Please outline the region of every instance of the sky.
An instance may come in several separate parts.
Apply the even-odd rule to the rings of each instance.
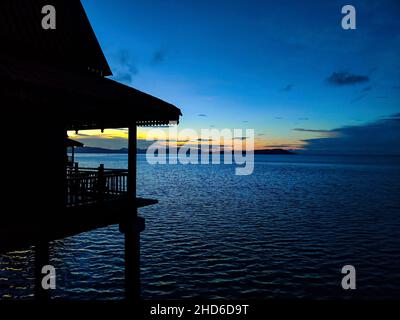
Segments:
[[[400,4],[399,0],[297,1],[221,0],[217,1],[199,0],[186,1],[148,0],[139,1],[127,0],[82,0],[83,4],[114,75],[113,79],[158,97],[179,107],[183,114],[178,130],[192,128],[196,130],[203,128],[255,129],[256,149],[273,148],[302,149],[309,151],[379,153],[385,150],[400,154]],[[70,135],[89,146],[97,146],[117,149],[126,146],[127,130],[106,130],[103,135],[98,131]],[[341,9],[346,3],[356,7],[356,30],[343,30],[341,24],[343,16]],[[144,139],[150,128],[139,128],[138,139]],[[371,138],[382,139],[371,144]]]

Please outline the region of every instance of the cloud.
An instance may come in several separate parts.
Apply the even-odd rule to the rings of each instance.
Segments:
[[[188,139],[156,139],[155,141],[159,142],[174,143],[186,143],[192,141]]]
[[[151,64],[155,65],[163,63],[165,60],[167,55],[167,51],[163,49],[161,49],[154,52],[154,53],[151,60]]]
[[[199,138],[194,141],[203,142],[211,142],[215,140],[211,139],[207,139]]]
[[[367,124],[355,126],[346,126],[329,131],[337,135],[324,138],[308,139],[303,141],[307,143],[306,149],[308,152],[332,154],[393,154],[400,155],[400,126],[400,112]]]
[[[304,143],[295,143],[291,144],[285,144],[269,145],[265,145],[264,148],[278,148],[291,149],[295,149],[304,146]]]
[[[370,78],[367,76],[363,75],[359,75],[346,72],[335,72],[326,79],[327,83],[334,86],[339,86],[354,85],[362,83],[369,82]]]
[[[400,121],[400,113],[396,113],[396,114],[391,115],[382,119],[384,121]]]
[[[350,101],[351,104],[353,104],[362,100],[366,97],[368,96],[368,91],[369,93],[372,89],[372,87],[370,86],[366,86],[368,87],[364,87],[361,91],[360,89],[361,95],[360,93],[357,97]]]
[[[367,92],[372,90],[372,88],[373,87],[369,86],[364,88],[360,91],[363,92]]]
[[[286,85],[284,88],[283,87],[281,91],[288,92],[292,90],[294,86],[291,84]]]
[[[362,100],[363,99],[369,94],[365,93],[363,94],[362,94],[353,99],[350,103],[352,104]]]
[[[73,140],[77,140],[81,142],[87,147],[98,147],[102,148],[115,149],[126,148],[128,145],[127,139],[114,137],[115,138],[108,138],[97,136],[85,136],[81,137],[77,137]]]
[[[303,132],[318,133],[330,133],[333,131],[331,130],[326,130],[314,129],[298,128],[294,128],[293,131]]]
[[[123,73],[117,72],[114,78],[115,78],[116,81],[126,83],[131,83],[132,81],[132,75],[129,73]]]
[[[114,77],[116,81],[119,81],[124,83],[129,84],[133,81],[133,76],[138,74],[139,70],[133,60],[129,51],[125,49],[122,49],[115,54],[116,60],[115,75]]]
[[[207,117],[207,115],[205,114],[198,114],[199,117]]]
[[[307,121],[310,119],[306,117],[301,117],[303,118],[298,118],[299,121]]]
[[[90,135],[78,132],[76,135],[80,137],[87,137]]]
[[[117,53],[118,59],[120,66],[124,68],[129,71],[129,73],[133,74],[137,74],[139,71],[133,60],[129,51],[125,49],[121,50]]]

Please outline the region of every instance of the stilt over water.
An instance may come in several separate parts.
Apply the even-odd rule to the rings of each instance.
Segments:
[[[58,28],[50,33],[43,30],[38,19],[44,1],[30,0],[2,0],[0,15],[0,42],[6,44],[0,54],[0,98],[6,114],[2,130],[15,133],[12,139],[6,139],[4,149],[11,154],[15,160],[11,162],[4,158],[3,184],[6,188],[2,195],[3,210],[0,215],[0,253],[35,245],[35,298],[48,299],[50,293],[41,287],[43,265],[49,265],[49,242],[114,224],[120,224],[125,235],[126,281],[127,297],[137,299],[140,295],[140,232],[144,227],[144,220],[137,216],[137,208],[158,203],[154,200],[136,198],[136,127],[166,125],[179,123],[181,112],[177,107],[150,95],[107,78],[112,73],[84,10],[79,0],[53,0],[52,4],[57,8]],[[108,169],[100,164],[99,168],[80,168],[67,153],[68,147],[81,146],[79,142],[68,140],[68,131],[117,129],[129,127],[128,156],[128,169]],[[29,136],[39,131],[41,152],[37,157],[37,144],[31,143]],[[13,141],[27,141],[23,147]],[[12,20],[14,27],[5,26]]]
[[[125,291],[126,299],[130,301],[138,301],[140,298],[141,290],[140,267],[140,234],[144,229],[144,218],[136,216],[128,219],[120,224],[120,231],[124,233],[125,239]]]

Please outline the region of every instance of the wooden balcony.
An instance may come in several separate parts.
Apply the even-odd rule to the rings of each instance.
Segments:
[[[66,193],[66,207],[72,207],[84,205],[100,203],[106,200],[116,200],[123,198],[127,195],[127,189],[128,171],[123,169],[105,169],[103,165],[98,168],[78,168],[78,166],[67,168],[66,177],[67,192]]]
[[[57,239],[61,239],[85,232],[115,224],[120,224],[120,230],[124,232],[125,225],[131,225],[130,221],[135,221],[134,225],[138,232],[144,230],[144,219],[137,216],[137,208],[158,204],[158,200],[133,197],[133,203],[127,193],[128,171],[123,169],[105,169],[102,165],[98,168],[80,168],[76,166],[66,168],[66,184],[65,211],[57,211],[57,219],[53,219],[51,228],[44,228],[39,224],[21,224],[17,221],[0,224],[0,253],[6,252],[28,246],[40,240],[52,241]]]

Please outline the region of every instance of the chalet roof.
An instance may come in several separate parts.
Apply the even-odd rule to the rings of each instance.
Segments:
[[[67,65],[73,69],[94,71],[104,76],[113,75],[93,30],[84,9],[79,0],[6,0],[0,0],[0,40],[2,53],[25,60],[39,60],[54,65]],[[42,19],[45,15],[41,13],[43,6],[52,4],[56,9],[56,30],[43,30],[42,25]]]
[[[119,128],[135,125],[165,125],[178,121],[181,114],[180,110],[174,106],[150,95],[104,77],[112,74],[110,69],[82,6],[80,0],[52,0],[50,4],[56,7],[56,30],[43,30],[41,24],[43,16],[41,12],[43,6],[50,3],[46,0],[0,0],[0,39],[2,46],[0,53],[0,95],[3,105],[13,105],[13,112],[18,113],[17,119],[35,106],[35,117],[42,119],[50,114],[57,123],[63,121],[62,125],[68,130]],[[54,119],[56,113],[58,118]]]
[[[88,73],[55,68],[40,64],[12,59],[0,56],[0,95],[3,101],[8,98],[17,108],[17,102],[22,100],[37,107],[39,100],[41,105],[50,106],[53,114],[55,109],[59,117],[58,121],[63,121],[66,130],[104,129],[111,128],[122,128],[134,125],[167,125],[173,122],[178,122],[181,112],[177,107],[162,100],[145,93],[112,80]],[[47,111],[38,109],[37,112],[41,112],[45,115]],[[21,110],[21,114],[25,113]]]

